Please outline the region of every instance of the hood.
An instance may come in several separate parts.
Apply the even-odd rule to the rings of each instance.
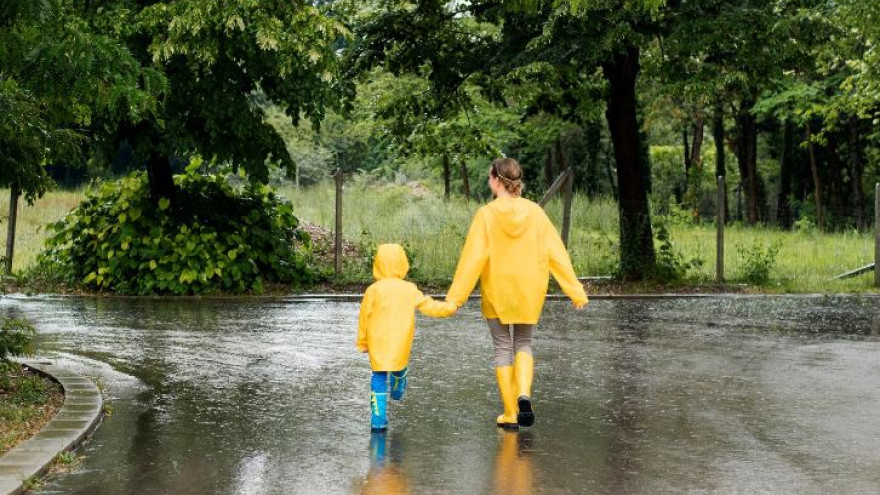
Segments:
[[[388,278],[393,278],[404,279],[409,269],[409,264],[404,249],[399,244],[383,244],[378,246],[377,252],[374,259],[373,266],[373,275],[376,280],[380,280]]]
[[[518,237],[524,233],[531,223],[530,220],[533,210],[531,202],[522,198],[499,198],[488,204],[488,209],[492,216],[492,222],[501,227],[502,231],[507,235],[511,237]]]

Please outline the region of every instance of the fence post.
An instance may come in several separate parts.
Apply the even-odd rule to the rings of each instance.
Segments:
[[[342,267],[342,204],[343,182],[343,174],[341,169],[337,169],[334,175],[336,190],[335,215],[335,270],[336,274],[340,274]]]
[[[564,191],[564,199],[562,229],[561,237],[565,246],[568,247],[571,219],[571,214],[573,198],[574,170],[570,168]]]
[[[543,197],[539,200],[538,204],[543,208],[557,192],[559,189],[565,185],[565,181],[570,173],[572,173],[572,169],[568,168],[559,175],[550,187],[545,193]]]
[[[874,225],[875,233],[874,282],[875,287],[880,287],[880,182],[875,185],[875,220]]]
[[[725,200],[726,182],[724,176],[718,176],[717,181],[718,185],[717,190],[717,196],[716,245],[716,283],[724,283],[724,238],[725,216],[726,207]]]
[[[12,275],[12,268],[16,230],[18,203],[20,193],[18,185],[13,182],[10,192],[10,201],[8,221],[5,268],[7,275]]]

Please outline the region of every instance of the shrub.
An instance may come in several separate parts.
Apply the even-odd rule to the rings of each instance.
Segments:
[[[743,260],[739,275],[739,279],[748,283],[759,285],[769,283],[769,274],[775,264],[779,248],[779,244],[773,244],[765,248],[757,244],[747,247],[737,244],[736,247],[741,259]]]
[[[684,256],[676,249],[667,229],[664,222],[658,220],[655,229],[655,236],[658,243],[656,254],[656,263],[654,269],[653,276],[660,281],[667,282],[674,282],[683,279],[686,275],[688,270],[701,267],[703,263],[702,259],[695,257],[689,260],[685,260]]]
[[[88,192],[85,200],[64,219],[49,226],[53,233],[47,241],[47,249],[41,254],[35,272],[58,271],[68,283],[81,284],[88,288],[132,294],[168,293],[173,294],[193,294],[219,292],[262,291],[265,281],[298,285],[313,282],[318,274],[307,265],[310,259],[310,242],[308,234],[300,230],[290,204],[282,201],[265,186],[247,184],[239,189],[233,188],[223,175],[202,175],[195,173],[195,167],[188,167],[186,174],[174,177],[179,197],[172,209],[168,200],[163,198],[155,206],[150,199],[146,174],[137,173],[117,181],[96,184]]]
[[[0,317],[0,368],[4,367],[9,364],[9,358],[19,356],[30,355],[33,351],[32,344],[32,340],[35,334],[34,328],[26,321],[12,318]]]

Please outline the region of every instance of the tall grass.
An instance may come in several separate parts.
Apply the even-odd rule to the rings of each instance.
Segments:
[[[413,275],[419,279],[441,282],[451,279],[470,222],[480,203],[466,201],[459,197],[445,203],[439,194],[405,185],[373,185],[357,182],[346,184],[343,203],[343,234],[348,239],[366,246],[387,242],[405,244],[414,257]],[[750,228],[735,224],[726,228],[725,262],[727,281],[738,283],[744,265],[743,248],[779,246],[767,289],[797,292],[846,292],[871,290],[871,276],[865,275],[841,281],[830,281],[833,276],[869,263],[873,260],[873,235],[861,232],[822,233],[815,231],[781,231],[774,228],[756,227]],[[612,199],[592,199],[576,194],[573,204],[571,236],[569,248],[576,271],[583,277],[612,274],[618,262],[618,210]],[[84,190],[50,192],[33,206],[20,203],[14,269],[20,271],[32,265],[47,236],[45,225],[59,220],[84,197]],[[702,265],[689,271],[687,281],[696,283],[713,281],[715,272],[715,226],[710,223],[696,225],[682,222],[670,222],[667,226],[674,248],[686,260],[701,259]],[[278,193],[293,202],[295,214],[302,220],[333,230],[335,201],[333,186],[328,184],[308,188],[280,187]],[[561,225],[562,201],[554,200],[545,208],[554,224]],[[8,215],[8,191],[0,191],[0,216]],[[5,248],[6,222],[0,225],[0,249]],[[357,275],[368,282],[369,272]]]
[[[85,188],[71,190],[58,190],[49,192],[42,198],[37,200],[34,205],[28,205],[23,198],[19,200],[13,261],[13,271],[20,271],[32,265],[42,248],[49,233],[45,230],[47,225],[61,220],[65,215],[85,198]],[[7,219],[9,214],[10,190],[0,189],[0,255],[6,255],[6,244],[8,229]]]
[[[346,188],[343,198],[343,230],[347,238],[359,238],[368,243],[396,242],[406,244],[414,254],[422,277],[439,281],[451,279],[471,218],[480,204],[455,198],[446,204],[438,195],[415,197],[407,186],[369,187],[354,185]],[[778,247],[775,263],[770,272],[770,288],[781,291],[804,292],[843,292],[871,290],[871,277],[866,275],[832,282],[834,276],[869,263],[873,260],[873,234],[862,232],[823,233],[816,231],[783,231],[770,227],[747,227],[733,223],[725,229],[725,272],[727,281],[735,284],[742,280],[745,251],[753,246],[765,248]],[[575,195],[572,210],[572,221],[569,251],[577,273],[582,276],[610,275],[616,269],[619,253],[617,204],[609,198],[592,200],[582,195]],[[715,276],[715,228],[713,224],[673,223],[667,226],[675,249],[685,261],[697,259],[703,263],[687,272],[687,281],[698,283],[713,281]],[[333,229],[334,220],[334,191],[329,185],[305,189],[283,188],[279,192],[294,203],[294,209],[301,219]],[[554,224],[560,227],[562,219],[562,202],[555,198],[545,208]]]

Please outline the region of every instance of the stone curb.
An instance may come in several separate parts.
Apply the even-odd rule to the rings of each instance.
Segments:
[[[0,495],[16,495],[25,492],[24,484],[27,479],[45,472],[59,453],[73,450],[99,425],[102,418],[103,401],[100,392],[93,382],[86,378],[49,362],[41,361],[24,361],[24,365],[36,372],[44,375],[61,385],[64,392],[64,402],[60,410],[41,431],[0,458]]]

